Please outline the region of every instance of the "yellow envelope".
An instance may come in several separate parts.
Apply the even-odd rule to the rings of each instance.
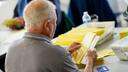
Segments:
[[[88,28],[85,26],[80,26],[75,28],[74,28],[70,31],[57,37],[58,38],[53,39],[53,44],[63,46],[68,46],[66,47],[70,46],[73,42],[78,42],[82,44],[82,42],[84,38],[87,34],[89,32],[91,32],[98,36],[99,36],[103,35],[106,30],[107,29],[101,28]],[[82,47],[78,50],[72,54],[73,59],[74,61],[78,66],[80,69],[83,65],[84,66],[81,62],[83,58],[86,54],[87,50],[87,46],[86,48],[83,44]],[[103,62],[103,56],[107,54],[106,53],[105,51],[105,54],[103,53],[101,51],[100,55],[101,53],[104,55],[99,57],[98,58],[97,64],[102,64]]]
[[[119,34],[120,39],[124,38],[124,37],[128,36],[128,28],[124,28]]]
[[[83,39],[88,32],[92,32],[95,33],[95,34],[100,36],[101,35],[104,33],[105,29],[93,28],[88,28],[85,26],[81,26],[74,28],[70,31],[66,33],[61,35],[53,40],[53,44],[63,46],[68,46],[72,44],[73,42],[77,42],[81,43],[83,40]]]

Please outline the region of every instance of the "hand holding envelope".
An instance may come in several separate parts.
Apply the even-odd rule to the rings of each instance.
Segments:
[[[97,55],[95,47],[97,43],[98,42],[100,37],[95,34],[91,32],[87,33],[87,34],[84,39],[82,43],[83,43],[83,46],[87,48],[87,52],[83,58],[81,62],[83,64],[88,64],[88,62],[92,61],[96,61],[97,57]],[[86,39],[91,38],[88,40]]]
[[[81,45],[80,43],[76,42],[72,43],[69,47],[68,50],[71,54],[79,49],[80,49]]]
[[[93,65],[94,63],[95,61],[96,63],[97,57],[97,53],[95,48],[92,48],[88,49],[86,57],[86,65],[89,64]]]

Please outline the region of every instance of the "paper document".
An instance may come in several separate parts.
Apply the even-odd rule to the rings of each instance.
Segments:
[[[84,44],[86,46],[87,44],[89,45],[88,48],[95,48],[95,47],[98,41],[98,42],[100,37],[95,35],[94,35],[94,33],[88,33],[87,35],[93,36],[88,38],[85,36],[85,40],[83,42],[85,42]],[[86,56],[85,56],[86,54],[84,56],[81,62],[82,64],[86,64],[87,62]],[[88,40],[88,39],[91,38],[91,41],[90,44],[89,43],[86,43],[86,41],[85,40]],[[87,41],[88,42],[88,41]]]

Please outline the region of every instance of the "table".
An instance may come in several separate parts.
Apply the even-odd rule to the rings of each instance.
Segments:
[[[128,70],[128,61],[121,61],[115,56],[111,56],[103,58],[105,59],[105,63],[102,65],[101,66],[107,66],[109,68],[109,72],[127,72]],[[19,34],[16,33],[18,33],[20,31],[14,31],[6,30],[2,30],[4,31],[0,31],[0,34],[2,33],[2,35],[1,34],[0,36],[0,39],[1,37],[2,36],[2,39],[1,39],[0,40],[2,40],[4,41],[0,41],[0,55],[1,55],[7,52],[9,44],[14,40],[18,38],[21,38],[23,34]],[[110,45],[114,42],[118,40],[116,39],[117,38],[113,39],[105,43],[97,48],[99,50],[107,48],[110,48]],[[115,33],[119,32],[119,30],[123,29],[121,28],[117,28],[116,30],[115,28]],[[98,67],[100,66],[97,66],[96,68],[95,66],[94,72],[97,72],[96,69]],[[16,36],[13,34],[17,34]],[[8,38],[8,39],[5,38],[9,37]],[[11,41],[8,41],[9,40]]]
[[[105,66],[109,69],[109,72],[128,72],[128,61],[120,61],[118,57],[116,56],[107,56],[109,57],[105,57],[104,60],[105,60],[104,64],[99,66],[95,67],[94,72],[97,72],[96,68],[98,67]],[[97,49],[101,50],[100,49],[106,48],[110,48],[110,45],[114,42],[118,40],[116,39],[112,39],[114,40],[111,40],[102,45],[97,48]],[[119,29],[118,28],[118,30],[119,30]]]
[[[18,30],[14,30],[14,31],[7,28],[3,28],[5,29],[0,30],[0,55],[1,55],[7,52],[9,45],[14,41],[20,38],[24,35],[24,33],[21,29],[20,31]]]

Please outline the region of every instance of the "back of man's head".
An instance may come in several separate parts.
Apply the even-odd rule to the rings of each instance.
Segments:
[[[33,0],[25,7],[24,11],[23,16],[25,20],[27,30],[28,29],[33,27],[37,27],[37,28],[41,26],[42,22],[46,19],[50,19],[55,17],[54,16],[53,14],[55,10],[55,6],[50,2],[46,0]]]

